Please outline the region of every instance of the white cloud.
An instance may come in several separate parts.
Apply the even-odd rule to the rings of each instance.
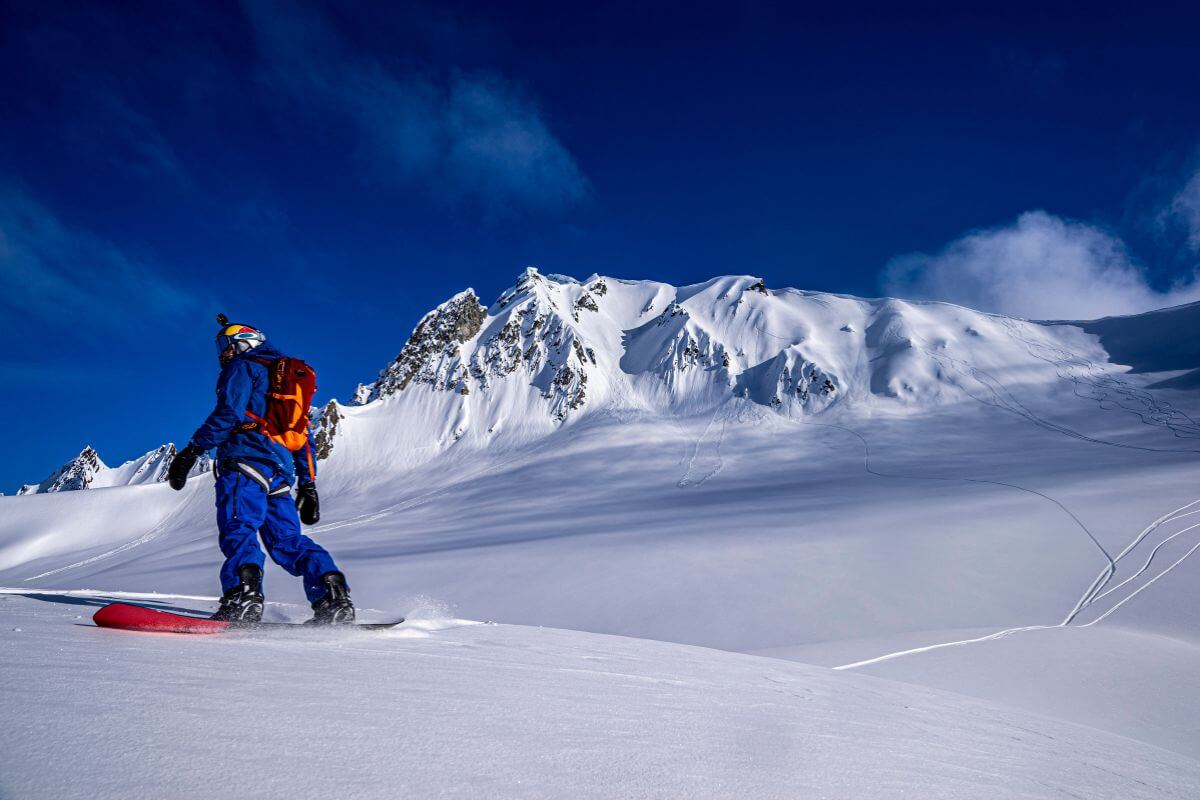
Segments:
[[[881,279],[885,291],[896,296],[947,301],[979,309],[1034,319],[1085,319],[1140,312],[1200,299],[1200,286],[1193,279],[1162,293],[1152,288],[1120,239],[1103,230],[1084,223],[1063,219],[1041,211],[1025,212],[1011,225],[971,232],[934,254],[916,253],[893,258]]]
[[[245,5],[272,83],[296,101],[350,122],[370,148],[369,171],[410,181],[419,180],[444,199],[476,201],[493,214],[522,209],[553,210],[581,200],[588,192],[588,183],[570,153],[551,131],[537,103],[517,86],[492,73],[393,71],[377,60],[349,51],[329,24],[314,9],[297,5],[279,6],[269,0],[246,0]]]
[[[18,189],[0,186],[0,311],[8,317],[25,317],[52,323],[93,326],[102,330],[130,332],[143,330],[147,321],[160,321],[195,310],[199,303],[190,293],[120,251],[116,247],[86,233],[69,229],[50,211]]]

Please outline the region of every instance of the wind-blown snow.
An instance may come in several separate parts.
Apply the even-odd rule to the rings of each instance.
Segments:
[[[467,797],[596,795],[923,796],[1132,797],[1126,778],[1146,781],[1159,796],[1191,796],[1200,749],[1196,608],[1200,606],[1200,466],[1196,401],[1189,392],[1150,388],[1200,365],[1179,356],[1166,372],[1128,371],[1200,324],[1200,306],[1102,324],[1035,324],[944,304],[862,299],[767,287],[753,277],[726,277],[688,288],[596,277],[580,282],[530,272],[487,309],[466,291],[434,311],[377,380],[323,414],[322,523],[309,531],[335,553],[363,606],[402,613],[437,600],[460,616],[509,624],[427,632],[428,638],[316,643],[150,639],[53,624],[54,614],[80,613],[59,590],[214,595],[219,558],[213,529],[211,477],[198,476],[179,494],[160,484],[0,499],[0,586],[56,593],[31,613],[25,598],[0,603],[1,634],[34,612],[27,659],[58,659],[57,648],[117,648],[116,662],[142,656],[133,641],[153,643],[142,668],[187,654],[234,654],[242,676],[269,662],[308,664],[288,690],[248,684],[293,701],[303,689],[317,693],[309,710],[330,710],[347,694],[321,681],[324,665],[346,657],[369,684],[397,692],[409,673],[429,698],[410,708],[403,693],[367,713],[357,699],[329,724],[353,741],[362,713],[377,731],[387,713],[413,725],[385,728],[404,753],[372,740],[373,767],[353,776],[365,786],[419,786],[421,769]],[[575,656],[594,650],[623,654],[684,687],[670,697],[617,690],[609,701]],[[919,685],[961,694],[920,694],[943,710],[920,721],[912,750],[856,750],[855,737],[898,736],[905,718],[882,709]],[[823,695],[821,711],[859,729],[812,729],[813,701],[760,696],[757,669]],[[583,726],[572,707],[596,714],[594,740],[551,725],[553,738],[503,727],[556,714]],[[471,682],[496,671],[523,676],[499,706],[454,701],[483,692]],[[790,658],[821,668],[646,642],[520,628],[546,626]],[[1001,720],[1016,720],[1054,761],[1012,750]],[[501,735],[526,757],[512,770],[474,748]],[[266,593],[274,601],[302,603],[299,583],[270,567]],[[479,659],[447,668],[463,681],[439,686],[433,652]],[[170,691],[202,707],[223,708],[196,679]],[[859,758],[886,751],[912,766],[901,779]],[[284,736],[297,711],[255,710]],[[1100,785],[1067,752],[1121,774]],[[621,784],[607,772],[609,753],[633,760]],[[919,755],[930,741],[951,748],[941,761]],[[60,673],[53,668],[31,683],[47,693]],[[149,766],[125,786],[164,780]],[[428,728],[440,750],[408,738]],[[651,728],[639,758],[625,750]],[[863,680],[864,674],[899,679],[909,686]],[[187,669],[219,674],[215,659]],[[535,683],[554,701],[537,708]],[[36,735],[27,747],[54,747]]]

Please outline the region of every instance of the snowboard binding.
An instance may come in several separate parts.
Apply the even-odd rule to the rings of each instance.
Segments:
[[[312,604],[314,615],[306,624],[321,625],[352,624],[355,619],[355,610],[349,595],[349,591],[342,573],[335,571],[324,574],[321,579],[327,590],[325,596]]]
[[[252,624],[260,622],[262,618],[265,600],[262,590],[262,571],[258,566],[251,564],[244,564],[239,569],[240,584],[224,593],[221,599],[220,606],[210,619],[241,624]]]

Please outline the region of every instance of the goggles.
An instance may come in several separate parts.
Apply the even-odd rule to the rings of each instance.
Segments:
[[[215,341],[216,350],[218,355],[225,353],[232,346],[236,352],[242,352],[265,341],[265,337],[261,332],[245,326],[231,326],[216,336]]]

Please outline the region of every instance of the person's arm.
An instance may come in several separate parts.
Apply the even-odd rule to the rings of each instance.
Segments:
[[[217,399],[216,406],[205,421],[192,436],[190,443],[203,451],[207,451],[225,442],[233,434],[235,427],[244,419],[253,384],[250,364],[244,360],[238,360],[222,371],[217,384]]]

